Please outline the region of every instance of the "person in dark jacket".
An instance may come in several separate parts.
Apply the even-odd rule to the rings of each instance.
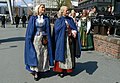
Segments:
[[[1,19],[2,23],[2,27],[5,28],[5,16],[3,15]]]
[[[20,18],[17,14],[15,17],[16,28],[18,28],[19,22],[20,22]]]
[[[105,15],[106,16],[108,16],[108,20],[111,16],[112,18],[114,13],[113,12],[112,5],[108,5]],[[107,30],[107,35],[113,35],[114,33],[114,27],[110,26],[106,26]]]
[[[27,19],[25,15],[23,15],[21,20],[22,22],[22,26],[26,28],[26,21]]]

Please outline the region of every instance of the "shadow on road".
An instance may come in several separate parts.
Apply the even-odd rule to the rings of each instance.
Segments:
[[[12,45],[14,46],[10,46],[5,48],[0,48],[0,50],[10,49],[11,48],[15,48],[19,46],[16,45]]]
[[[75,76],[79,74],[80,73],[85,70],[89,75],[92,75],[97,69],[98,68],[97,63],[96,61],[87,61],[89,62],[81,63],[76,63],[76,68],[75,68],[73,73],[70,74],[70,76]],[[50,71],[44,72],[40,72],[39,75],[39,81],[41,79],[48,78],[54,76],[56,76],[58,74],[51,69]]]
[[[97,69],[98,68],[97,63],[96,61],[87,61],[89,62],[80,63],[76,63],[76,67],[73,72],[74,73],[69,74],[72,76],[75,76],[82,72],[82,71],[86,71],[86,73],[89,73],[87,74],[92,75]],[[47,78],[57,75],[54,71],[50,70],[49,72],[41,73],[40,77],[43,78]]]
[[[54,71],[51,70],[46,72],[42,72],[38,75],[42,78],[47,78],[57,75]]]
[[[76,63],[76,67],[74,71],[71,75],[71,76],[75,76],[82,72],[82,71],[86,71],[86,73],[89,73],[87,74],[92,75],[97,69],[98,68],[97,63],[96,61],[87,61],[89,62],[81,63]]]
[[[13,37],[13,38],[2,39],[1,38],[0,43],[10,42],[19,41],[24,41],[25,39],[25,37]]]

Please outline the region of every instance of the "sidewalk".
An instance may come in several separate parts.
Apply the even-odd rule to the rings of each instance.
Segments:
[[[16,28],[16,25],[14,24],[12,24],[9,22],[5,24],[5,28]],[[18,27],[19,28],[23,28],[22,25],[22,23],[20,23]],[[1,21],[0,24],[0,28],[2,28],[1,25]],[[27,27],[27,24],[26,25]]]
[[[120,60],[118,59],[113,58],[102,53],[94,51],[82,51],[81,57],[78,59],[76,59],[76,67],[74,71],[71,75],[72,76],[66,76],[63,78],[58,77],[53,71],[46,73],[42,76],[44,78],[42,78],[37,82],[35,82],[32,76],[25,68],[24,59],[24,42],[25,32],[26,28],[11,28],[15,25],[8,25],[8,28],[0,28],[0,41],[2,41],[0,45],[0,83],[120,83]]]

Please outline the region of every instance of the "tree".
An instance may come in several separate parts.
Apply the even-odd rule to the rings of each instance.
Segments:
[[[56,0],[58,10],[61,6],[65,5],[65,0]]]
[[[72,4],[71,5],[71,0],[65,0],[65,5],[69,8],[71,8]]]
[[[59,9],[60,7],[64,5],[68,7],[69,9],[71,6],[71,0],[55,0],[57,4],[57,8]]]

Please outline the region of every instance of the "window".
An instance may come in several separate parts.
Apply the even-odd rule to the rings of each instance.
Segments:
[[[94,0],[94,2],[97,2],[97,0]]]
[[[103,0],[106,2],[111,2],[111,0]]]
[[[96,0],[99,2],[104,2],[104,0]]]

